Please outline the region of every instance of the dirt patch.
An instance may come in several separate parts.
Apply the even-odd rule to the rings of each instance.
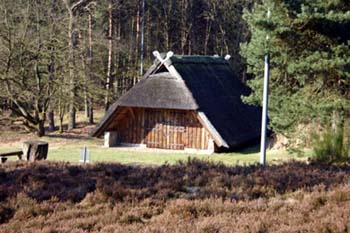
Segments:
[[[8,113],[0,117],[0,146],[4,146],[9,147],[13,146],[17,147],[21,145],[24,141],[31,140],[42,140],[42,138],[39,138],[36,134],[25,129],[20,118],[15,118],[8,116]],[[51,132],[46,128],[46,134],[44,140],[48,139],[52,143],[58,145],[69,143],[76,143],[76,142],[89,139],[89,134],[95,126],[84,122],[78,122],[76,128],[72,130],[66,130],[62,133],[59,133],[58,130]]]

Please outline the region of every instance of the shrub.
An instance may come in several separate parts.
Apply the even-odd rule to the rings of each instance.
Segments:
[[[341,162],[350,161],[350,142],[346,142],[344,132],[343,127],[339,127],[335,130],[329,127],[327,127],[323,133],[319,134],[314,134],[312,137],[314,155],[314,159],[317,161],[329,163]]]
[[[1,205],[0,206],[0,224],[6,223],[8,221],[13,217],[15,211],[11,208]]]

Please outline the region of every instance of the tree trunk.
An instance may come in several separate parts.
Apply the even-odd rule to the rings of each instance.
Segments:
[[[211,31],[211,23],[212,25],[211,19],[207,19],[206,22],[206,30],[205,34],[204,47],[204,54],[207,55],[208,49],[208,45],[210,37]]]
[[[76,92],[76,87],[74,71],[74,53],[73,40],[73,36],[74,16],[71,7],[68,2],[68,0],[66,0],[65,3],[69,14],[68,31],[68,59],[69,77],[69,81],[70,87],[69,94],[70,98],[69,103],[69,117],[68,130],[74,129],[76,126],[76,110],[75,106]]]
[[[94,124],[94,115],[93,104],[92,99],[91,97],[89,104],[89,124]]]
[[[187,39],[186,26],[187,13],[186,15],[187,7],[187,0],[182,0],[181,13],[181,45],[181,54],[184,55],[185,53],[185,47]]]
[[[83,72],[83,78],[84,82],[83,87],[83,92],[85,116],[87,119],[89,116],[89,109],[88,92],[88,82],[89,84],[88,77],[88,73],[86,65],[86,59],[84,55],[81,55],[82,68]]]
[[[74,104],[75,103],[70,103],[69,108],[69,115],[68,130],[72,130],[72,129],[76,128],[76,110]],[[72,99],[72,94],[71,97]]]
[[[191,55],[192,51],[192,33],[190,30],[189,32],[188,47],[188,55]]]
[[[66,106],[64,102],[60,99],[58,103],[59,113],[58,111],[59,121],[59,132],[62,133],[63,133],[63,123],[64,117],[66,110]]]
[[[59,132],[62,133],[63,133],[64,129],[63,128],[63,117],[59,117]]]
[[[113,32],[113,28],[112,9],[112,3],[110,0],[108,9],[109,17],[109,24],[108,43],[108,60],[107,73],[105,91],[105,111],[107,111],[109,109],[110,103],[111,82],[112,66],[113,45],[113,39],[112,41]]]
[[[48,118],[49,124],[49,131],[55,131],[54,111],[53,109],[54,109],[53,101],[51,100],[49,104]],[[53,55],[51,55],[51,61],[49,67],[48,65],[49,77],[49,83],[50,87],[52,86],[55,79],[55,60]],[[54,96],[53,91],[50,90],[48,93],[49,96]],[[50,50],[53,51],[53,50],[54,49]],[[52,89],[51,87],[50,89]]]
[[[141,21],[141,10],[142,0],[140,1],[138,1],[137,6],[136,23],[136,27],[135,44],[135,56],[136,58],[139,57],[139,44],[141,33],[140,27]],[[135,59],[135,67],[138,67],[138,59]]]
[[[170,32],[171,24],[170,26],[171,21],[170,18],[171,20],[172,1],[170,0],[168,0],[168,4],[163,4],[163,18],[161,23],[163,23],[162,28],[162,30],[164,34],[164,46],[166,51],[169,51],[171,46],[170,39]]]
[[[42,137],[45,136],[45,126],[44,128],[45,123],[45,119],[41,120],[39,120],[39,123],[37,127],[37,135],[38,137]]]
[[[54,115],[54,111],[52,110],[50,110],[48,114],[49,130],[50,131],[55,131],[55,126]]]
[[[24,142],[22,147],[23,155],[22,159],[33,162],[39,160],[44,160],[47,158],[48,150],[48,144],[47,142],[39,141],[27,141],[25,142]]]
[[[92,17],[91,13],[89,13],[88,20],[89,47],[88,52],[88,59],[89,71],[89,75],[90,83],[94,83],[93,66],[93,57],[92,38]],[[93,99],[91,95],[93,94],[89,93],[88,94],[88,111],[89,123],[92,124],[94,123],[93,104]]]
[[[229,54],[229,48],[226,38],[226,33],[223,27],[221,26],[223,25],[219,25],[219,28],[221,32],[222,36],[222,40],[224,44],[225,49],[225,53],[228,54]]]
[[[121,29],[122,31],[121,18],[121,13],[119,9],[118,14],[118,19],[115,30],[115,36],[119,42],[120,39],[122,34]],[[121,54],[120,51],[117,50],[114,54],[114,64],[113,68],[117,71],[123,66],[119,64],[123,59]],[[118,97],[119,98],[121,94],[121,76],[124,76],[122,75],[115,76],[116,77],[114,85],[116,93],[115,92],[116,97]]]

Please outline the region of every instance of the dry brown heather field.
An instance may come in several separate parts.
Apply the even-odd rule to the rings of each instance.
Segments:
[[[148,167],[104,163],[84,166],[60,162],[40,162],[29,164],[18,162],[9,162],[0,166],[0,232],[114,232],[261,232],[350,232],[350,166],[346,165],[333,166],[317,164],[308,164],[301,162],[291,162],[264,168],[256,165],[231,167],[197,160],[189,160],[178,164]]]

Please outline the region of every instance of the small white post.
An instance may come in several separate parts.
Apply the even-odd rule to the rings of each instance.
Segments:
[[[85,145],[84,149],[83,147],[80,154],[80,162],[83,163],[90,163],[90,149],[89,151]]]

